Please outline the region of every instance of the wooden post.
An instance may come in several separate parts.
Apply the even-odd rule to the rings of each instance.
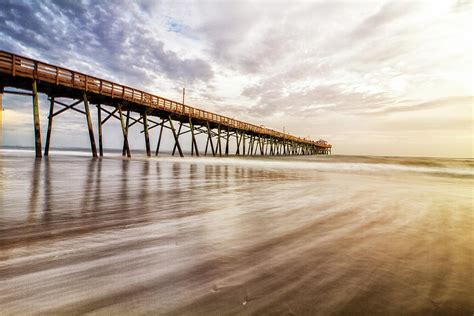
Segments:
[[[38,100],[37,84],[36,80],[34,80],[32,85],[33,93],[33,113],[34,123],[35,145],[35,150],[36,158],[41,158],[42,156],[41,134],[40,127],[39,107]]]
[[[252,150],[252,155],[255,155],[256,153],[257,148],[256,139],[256,135],[253,135]]]
[[[235,131],[236,143],[236,147],[237,147],[236,151],[236,155],[240,155],[240,142],[242,138],[242,133],[239,140],[239,134],[238,130]]]
[[[253,149],[255,146],[255,135],[252,135],[252,140],[251,138],[252,144],[253,145],[249,147],[251,147],[250,154],[251,155],[253,156],[254,155],[254,151]]]
[[[93,157],[96,158],[97,156],[97,152],[94,134],[93,130],[91,117],[89,108],[89,104],[87,98],[86,92],[83,92],[83,96],[84,106],[86,114],[90,140],[92,153]]]
[[[218,144],[217,144],[219,151],[219,156],[222,156],[221,141],[221,127],[219,123],[218,128]]]
[[[175,139],[175,149],[177,146],[180,156],[180,157],[184,157],[183,153],[182,152],[181,147],[178,140],[179,132],[181,128],[182,124],[181,122],[178,133],[176,133],[176,131],[173,125],[172,121],[171,116],[169,116],[169,120],[172,132]],[[174,149],[173,151],[173,156],[174,154]]]
[[[274,148],[273,139],[274,138],[270,137],[270,155],[274,155]]]
[[[99,151],[100,157],[103,157],[103,138],[101,114],[102,110],[101,108],[101,104],[98,104],[97,108],[98,110],[98,123],[99,141]]]
[[[121,124],[124,140],[124,144],[127,155],[127,157],[131,158],[131,153],[129,148],[128,139],[128,135],[126,130],[126,126],[123,117],[123,113],[121,107],[122,106],[118,106],[118,109],[120,117]]]
[[[258,141],[257,136],[254,136],[254,144],[253,144],[255,148],[254,152],[253,150],[253,155],[256,155],[258,150]]]
[[[151,152],[149,135],[147,119],[147,114],[145,110],[144,110],[142,114],[144,128],[145,140],[147,157],[151,157]]]
[[[191,131],[192,139],[191,149],[192,155],[195,148],[196,154],[199,158],[199,153],[197,145],[197,143],[194,132],[194,128],[191,117],[189,117],[189,122]]]
[[[229,128],[227,128],[226,143],[225,151],[225,155],[228,156],[229,152],[229,139],[230,137]]]
[[[155,154],[155,156],[158,156],[160,146],[161,142],[162,135],[164,126],[165,119],[162,119],[159,135],[157,146]]]
[[[127,114],[125,127],[125,131],[127,135],[127,146],[129,146],[128,141],[128,134],[129,126],[130,114],[130,110],[127,110]],[[125,138],[124,140],[122,154],[122,156],[125,156],[127,150],[125,142]]]
[[[175,140],[175,144],[173,148],[172,155],[173,157],[175,154],[175,152],[179,145],[178,139],[181,134],[181,131],[183,123],[181,121],[178,130],[176,134]],[[172,127],[172,129],[174,129],[172,123],[170,119],[170,124]]]
[[[250,135],[249,146],[248,152],[247,155],[252,155],[253,153],[253,135]]]
[[[44,156],[48,156],[49,154],[50,143],[52,128],[53,121],[54,107],[55,99],[56,98],[52,97],[50,99],[50,106],[48,120],[48,125],[46,141],[44,152]]]
[[[208,138],[208,140],[210,144],[212,152],[212,154],[215,158],[216,153],[214,149],[214,146],[212,140],[212,133],[209,122],[207,122]],[[207,153],[207,143],[206,145],[206,155]]]
[[[194,137],[192,127],[190,123],[189,129],[190,127],[191,137],[192,138],[191,141],[192,139],[191,144],[191,156],[194,156],[194,148],[193,135]]]
[[[246,136],[245,132],[242,133],[243,138],[242,141],[243,141],[242,148],[242,152],[245,157],[246,152],[246,148],[245,144]]]

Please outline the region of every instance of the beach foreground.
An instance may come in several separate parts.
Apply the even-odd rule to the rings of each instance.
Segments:
[[[96,160],[77,154],[55,153],[48,159],[36,161],[29,152],[0,151],[0,310],[2,315],[49,314],[182,314],[205,315],[248,314],[314,315],[319,314],[441,314],[472,315],[474,311],[474,263],[473,160],[355,157],[227,158],[173,159],[169,158],[124,160],[119,157]]]

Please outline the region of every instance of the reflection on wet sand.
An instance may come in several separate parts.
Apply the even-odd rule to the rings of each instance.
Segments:
[[[451,176],[412,171],[380,171],[323,169],[299,168],[296,159],[292,168],[278,167],[278,160],[219,163],[202,159],[191,162],[154,160],[90,159],[82,157],[60,156],[36,162],[29,157],[16,153],[0,155],[2,182],[0,222],[0,308],[2,314],[73,313],[118,314],[329,314],[472,314],[474,306],[473,258],[474,250],[472,199],[472,178],[455,173]],[[446,162],[432,161],[437,169]],[[392,161],[401,165],[417,163]]]

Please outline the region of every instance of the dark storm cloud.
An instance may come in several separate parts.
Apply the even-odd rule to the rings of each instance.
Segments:
[[[145,84],[154,78],[144,76],[144,70],[163,74],[170,79],[180,79],[190,82],[197,80],[209,81],[214,75],[210,63],[198,58],[184,59],[165,47],[164,41],[153,35],[141,22],[140,17],[148,12],[139,11],[155,5],[149,2],[143,2],[136,6],[132,3],[125,3],[121,6],[99,1],[16,1],[3,1],[0,19],[0,48],[18,53],[40,58],[52,63],[70,65],[80,65],[91,69],[78,69],[98,74],[101,70],[117,78],[133,84]],[[97,70],[96,66],[102,69]]]

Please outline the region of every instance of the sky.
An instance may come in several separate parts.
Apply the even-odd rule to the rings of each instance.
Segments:
[[[474,15],[473,0],[405,1],[91,1],[46,1],[0,0],[0,49],[70,68],[176,100],[181,100],[182,87],[186,87],[186,104],[300,136],[326,140],[332,144],[334,154],[473,157],[474,87],[473,45]],[[3,102],[3,145],[33,146],[31,97],[5,95]],[[89,147],[85,117],[68,110],[54,121],[52,147]],[[118,120],[104,130],[105,147],[122,147]],[[47,123],[48,101],[42,96],[40,109],[44,138]],[[143,135],[131,130],[131,148],[144,149]],[[156,142],[157,131],[152,130],[152,141]]]

